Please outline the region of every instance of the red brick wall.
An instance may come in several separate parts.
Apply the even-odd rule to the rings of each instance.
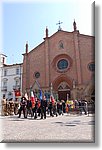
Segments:
[[[92,73],[90,70],[89,72],[88,65],[90,62],[94,62],[95,60],[94,59],[94,55],[93,57],[95,49],[94,48],[94,38],[89,36],[81,35],[80,36],[79,41],[80,41],[79,45],[80,43],[80,52],[81,62],[82,76],[83,83],[88,83],[90,80]]]
[[[29,53],[30,70],[30,75],[29,73],[30,77],[30,83],[31,87],[32,85],[35,81],[36,80],[35,75],[34,77],[35,72],[40,72],[40,78],[37,79],[38,81],[42,86],[45,85],[45,66],[44,68],[45,64],[45,58],[44,49],[44,45],[42,44],[43,45],[39,46],[40,47]]]
[[[72,32],[58,31],[58,32],[54,34],[50,37],[49,38],[45,38],[45,41],[35,48],[35,49],[28,53],[28,60],[27,65],[29,72],[27,76],[26,67],[26,59],[24,59],[23,64],[23,92],[27,85],[28,85],[28,87],[32,86],[36,79],[34,75],[35,72],[40,72],[40,78],[37,79],[41,86],[46,88],[51,85],[50,84],[51,82],[53,83],[55,82],[57,78],[62,76],[62,79],[68,79],[68,83],[72,86],[72,80],[74,79],[79,82],[86,83],[90,80],[91,76],[92,73],[88,70],[87,65],[89,62],[93,61],[93,58],[92,58],[94,46],[93,37],[89,36],[81,35],[77,32],[79,31]],[[56,69],[56,63],[55,58],[64,58],[65,55],[67,57],[65,58],[70,58],[71,64],[69,69],[64,73],[58,72]],[[62,41],[64,46],[64,49],[59,48],[59,41]],[[26,83],[26,79],[28,79],[28,80]],[[82,82],[81,80],[82,78]]]
[[[51,36],[50,43],[50,64],[52,64],[53,61],[56,56],[57,58],[57,56],[65,54],[71,57],[72,59],[72,65],[68,71],[66,72],[65,73],[67,76],[73,78],[71,79],[76,78],[74,79],[78,78],[76,76],[75,58],[74,47],[73,38],[73,34],[69,32],[64,32],[60,31],[62,32],[57,32],[52,38]],[[60,73],[55,70],[52,65],[51,66],[51,81],[53,81],[59,76],[62,74],[64,73],[61,73]],[[64,49],[60,49],[59,46],[59,41],[63,41],[64,47]],[[62,58],[64,58],[63,55]]]

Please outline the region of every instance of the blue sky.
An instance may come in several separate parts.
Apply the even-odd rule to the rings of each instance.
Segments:
[[[49,31],[49,36],[53,34],[57,31],[58,27],[56,24],[59,20],[63,22],[63,24],[61,24],[62,29],[69,32],[73,31],[73,22],[75,18],[77,25],[77,29],[83,34],[91,35],[92,27],[92,5],[90,4],[94,1],[91,1],[90,3],[86,0],[56,0],[47,1],[43,0],[36,1],[34,0],[25,0],[19,1],[7,0],[9,1],[5,0],[2,3],[2,15],[3,33],[2,31],[3,37],[3,42],[2,46],[3,52],[6,56],[7,54],[7,59],[6,63],[8,64],[17,63],[23,62],[23,57],[22,55],[25,51],[25,47],[26,41],[28,41],[29,47],[29,51],[33,48],[35,47],[42,42],[43,42],[43,38],[45,37],[45,30],[46,26],[48,27]]]

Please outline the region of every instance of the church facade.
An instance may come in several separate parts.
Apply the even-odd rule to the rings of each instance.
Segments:
[[[68,98],[73,99],[84,98],[86,97],[91,98],[93,92],[94,94],[94,74],[95,68],[94,47],[94,40],[95,40],[94,36],[84,35],[85,34],[80,34],[79,29],[78,31],[76,27],[76,23],[74,20],[73,27],[73,32],[63,31],[60,27],[57,32],[50,36],[48,34],[48,28],[46,28],[44,41],[36,47],[29,52],[28,51],[28,43],[26,43],[26,51],[23,55],[23,69],[22,82],[23,94],[25,91],[29,92],[31,88],[38,94],[39,90],[40,88],[44,94],[48,95],[53,93],[56,99],[63,100],[61,99],[65,100]]]

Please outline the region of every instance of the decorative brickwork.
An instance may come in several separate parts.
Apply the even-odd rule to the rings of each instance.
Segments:
[[[74,25],[74,30],[73,32],[69,32],[61,30],[59,30],[55,33],[52,36],[48,37],[48,28],[46,28],[45,34],[46,36],[43,42],[35,48],[29,52],[28,51],[28,47],[26,44],[26,53],[24,54],[23,67],[23,92],[31,87],[32,87],[36,80],[39,84],[43,92],[52,90],[51,89],[51,84],[52,82],[53,92],[59,93],[58,92],[58,86],[59,86],[61,82],[67,82],[71,92],[75,87],[83,87],[84,90],[85,88],[91,80],[93,72],[92,72],[88,69],[88,65],[90,62],[94,62],[94,37],[92,36],[80,34],[79,32]],[[57,64],[62,58],[66,61],[64,62],[68,61],[68,67],[60,69]],[[37,71],[40,75],[37,79],[35,75],[35,74]],[[75,85],[73,87],[73,80]],[[70,96],[72,98],[73,98],[71,94]]]

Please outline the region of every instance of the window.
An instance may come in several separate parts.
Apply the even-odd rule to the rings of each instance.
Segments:
[[[7,76],[7,70],[5,68],[4,72],[4,76]]]
[[[92,63],[88,64],[88,69],[93,72],[95,71],[95,63]]]
[[[35,75],[36,78],[39,78],[40,77],[40,73],[38,72],[36,72]]]
[[[6,87],[7,85],[7,81],[3,81],[3,87]]]
[[[2,84],[3,85],[2,88],[3,91],[7,91],[7,80],[5,78]]]
[[[16,71],[16,75],[19,75],[19,68],[17,68]]]
[[[57,66],[59,70],[63,70],[68,68],[68,61],[66,59],[62,59],[58,61]]]
[[[20,85],[19,84],[19,80],[16,80],[15,83],[16,86]]]
[[[13,87],[13,89],[17,89],[20,88],[20,78],[18,77],[16,77],[14,78],[15,84]]]
[[[64,49],[64,45],[62,41],[59,42],[59,47],[60,49]]]
[[[4,88],[7,87],[7,83],[8,79],[6,78],[4,78],[2,82],[2,85]]]

